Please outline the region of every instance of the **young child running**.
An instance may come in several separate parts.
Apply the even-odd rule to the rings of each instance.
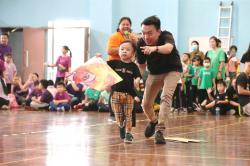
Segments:
[[[119,51],[119,55],[121,59],[122,60],[112,60],[107,62],[110,67],[123,79],[121,82],[119,82],[111,87],[112,91],[111,102],[111,106],[116,118],[117,123],[119,127],[120,133],[120,137],[122,140],[123,138],[125,143],[132,143],[133,139],[133,137],[131,133],[132,127],[132,112],[134,104],[135,99],[138,103],[140,100],[136,95],[135,89],[134,85],[139,86],[139,83],[141,76],[139,69],[136,64],[132,61],[135,51],[135,46],[132,41],[126,40],[120,44]]]
[[[52,111],[69,111],[70,109],[70,101],[71,99],[66,90],[66,88],[64,82],[58,82],[56,85],[57,92],[55,96],[53,101],[51,102],[50,103],[49,110]]]

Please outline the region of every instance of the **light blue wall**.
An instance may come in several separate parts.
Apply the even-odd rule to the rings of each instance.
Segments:
[[[240,1],[236,4],[236,8],[237,12],[235,16],[236,18],[234,24],[235,29],[236,33],[235,32],[236,43],[239,47],[239,55],[241,56],[243,52],[245,52],[247,49],[250,43],[250,23],[249,19],[250,11],[250,1],[248,0],[237,0]]]
[[[100,52],[101,53],[106,57],[106,45],[108,38],[112,32],[112,6],[112,0],[107,0],[103,1],[97,0],[90,0],[90,5],[89,7],[90,11],[89,18],[91,26],[90,39],[90,54],[91,58],[96,52]]]
[[[219,7],[219,2],[221,1],[215,0],[179,0],[179,24],[178,43],[179,49],[182,53],[188,50],[188,41],[189,37],[198,36],[209,36],[216,35],[217,31],[217,26]],[[241,57],[242,53],[246,50],[250,41],[250,21],[248,21],[247,17],[250,13],[250,0],[234,0],[233,13],[232,32],[233,40],[233,44],[237,45],[239,49],[238,56]],[[232,3],[228,0],[224,0],[223,3],[228,4]]]
[[[13,59],[13,60],[16,66],[17,70],[17,74],[20,75],[22,71],[23,67],[23,63],[19,63],[22,62],[23,62],[23,48],[22,50],[23,46],[23,33],[21,32],[13,32],[15,33],[11,33],[9,37],[9,43],[12,49]]]
[[[198,36],[207,36],[216,35],[219,0],[134,0],[73,0],[69,1],[63,0],[45,0],[41,1],[35,0],[0,0],[0,9],[1,13],[0,18],[0,26],[29,26],[36,27],[47,26],[49,20],[62,19],[86,19],[90,20],[91,27],[90,46],[90,54],[92,57],[95,52],[100,52],[106,55],[106,46],[108,37],[115,31],[120,17],[125,16],[131,17],[133,23],[132,27],[135,32],[140,32],[140,24],[145,17],[152,15],[158,15],[162,22],[162,29],[166,29],[173,33],[178,48],[180,52],[184,52],[188,50],[188,41],[189,37]],[[240,56],[247,48],[250,40],[250,21],[248,21],[248,16],[250,13],[250,0],[234,0],[233,30],[234,44],[238,45]],[[225,0],[222,2],[232,2],[228,0]]]
[[[0,0],[0,9],[1,13],[0,18],[0,27],[13,26],[23,26],[42,27],[46,27],[49,20],[64,19],[89,19],[89,0],[73,0],[67,1],[69,0]]]

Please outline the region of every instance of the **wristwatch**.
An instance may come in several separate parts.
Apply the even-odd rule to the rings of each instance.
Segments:
[[[159,49],[157,45],[156,48],[155,52],[158,52]]]

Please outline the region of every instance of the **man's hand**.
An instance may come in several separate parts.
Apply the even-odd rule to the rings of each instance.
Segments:
[[[157,50],[157,46],[143,46],[145,47],[140,47],[142,52],[146,55],[152,54],[151,53],[156,51]]]

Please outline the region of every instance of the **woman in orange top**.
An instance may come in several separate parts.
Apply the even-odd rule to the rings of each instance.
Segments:
[[[109,56],[108,57],[108,61],[113,60],[120,60],[120,58],[118,54],[119,47],[121,42],[122,42],[125,40],[131,40],[135,42],[136,42],[136,38],[134,34],[131,33],[131,27],[132,23],[130,18],[128,17],[122,17],[119,22],[117,30],[117,32],[113,33],[111,36],[108,41],[107,52]]]

